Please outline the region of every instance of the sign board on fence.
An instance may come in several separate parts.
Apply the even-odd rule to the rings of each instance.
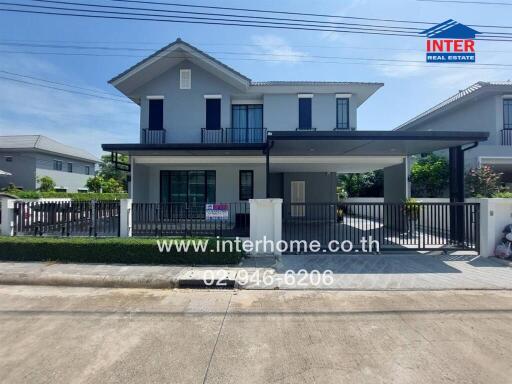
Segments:
[[[229,217],[229,205],[227,204],[206,204],[206,220],[209,221],[216,221],[227,220]]]

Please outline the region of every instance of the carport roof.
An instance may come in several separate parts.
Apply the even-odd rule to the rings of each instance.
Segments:
[[[315,156],[408,156],[421,153],[427,153],[452,147],[474,143],[487,140],[489,132],[420,132],[378,131],[296,131],[288,132],[284,131],[278,132],[269,132],[268,140],[273,143],[271,155],[290,156],[306,155]]]
[[[406,156],[440,150],[455,146],[464,145],[487,140],[489,132],[430,132],[386,131],[274,131],[268,133],[268,141],[272,143],[271,156]],[[266,144],[251,143],[247,144],[211,144],[189,143],[167,143],[165,144],[102,144],[102,150],[132,155],[157,156],[173,155],[186,156],[199,156],[218,155],[243,156],[259,154],[266,148]]]

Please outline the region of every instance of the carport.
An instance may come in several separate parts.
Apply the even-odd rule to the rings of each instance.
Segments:
[[[372,235],[389,243],[419,249],[439,248],[448,245],[466,249],[478,249],[478,204],[464,203],[464,152],[488,138],[488,132],[433,132],[367,131],[297,131],[293,132],[269,132],[266,151],[267,197],[284,197],[283,214],[283,229],[288,240],[320,237],[326,234],[326,239],[351,237],[355,240],[362,235]],[[322,173],[356,173],[372,171],[378,169],[384,169],[384,203],[374,203],[343,205],[325,201],[307,201],[304,197],[299,201],[293,197],[295,185],[285,185],[283,196],[276,196],[273,185],[275,173],[291,174],[303,172]],[[413,155],[432,152],[449,149],[450,182],[449,187],[450,203],[420,203],[414,206],[404,204],[410,195],[408,177],[408,158]],[[339,210],[352,213],[346,222],[340,224]],[[316,196],[325,185],[313,181],[309,188],[314,188]],[[298,191],[294,194],[300,197],[306,193]],[[286,189],[291,189],[291,198],[286,193]]]

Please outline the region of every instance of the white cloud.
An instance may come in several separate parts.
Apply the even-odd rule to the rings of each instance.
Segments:
[[[256,47],[256,49],[250,49],[251,53],[257,54],[261,55],[264,59],[268,59],[272,61],[281,63],[283,62],[296,63],[308,58],[308,54],[293,48],[286,42],[286,40],[278,36],[270,34],[266,34],[264,35],[260,35],[252,36],[251,40]]]
[[[66,144],[82,148],[96,155],[102,154],[101,144],[109,142],[138,142],[138,107],[134,104],[101,99],[24,84],[13,82],[8,80],[0,79],[2,91],[0,95],[0,134],[4,135],[23,134],[43,134]],[[2,62],[0,69],[47,79],[53,81],[78,83],[67,77],[62,81],[64,75],[55,67],[41,60],[30,57],[26,57],[20,60]],[[31,82],[35,80],[22,79]],[[94,88],[86,85],[82,85],[89,88]]]

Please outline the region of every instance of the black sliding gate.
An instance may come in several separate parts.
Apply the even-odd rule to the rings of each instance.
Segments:
[[[480,221],[480,208],[479,203],[358,203],[349,203],[311,203],[283,204],[283,239],[287,241],[295,240],[318,241],[326,249],[331,241],[342,242],[346,240],[350,241],[355,249],[361,248],[363,238],[377,240],[380,250],[431,250],[442,249],[479,251]]]

